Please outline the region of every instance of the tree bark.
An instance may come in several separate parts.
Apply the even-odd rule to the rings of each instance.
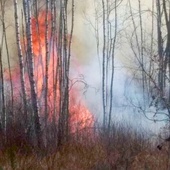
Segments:
[[[20,30],[19,24],[18,13],[18,9],[17,0],[14,0],[14,5],[15,17],[15,21],[16,37],[17,44],[18,54],[19,61],[20,71],[20,78],[22,93],[23,97],[22,95],[22,98],[24,106],[24,121],[26,126],[28,122],[26,121],[28,121],[27,116],[27,99],[26,86],[24,72],[25,74],[24,68],[24,64],[22,51],[21,46],[20,40],[21,36],[20,38],[20,32],[19,34]]]
[[[31,1],[29,0],[24,0],[24,8],[26,20],[26,31],[27,45],[27,49],[28,65],[29,79],[31,91],[31,99],[34,115],[34,128],[37,140],[37,143],[38,147],[41,147],[42,138],[41,131],[41,126],[39,118],[39,111],[37,98],[37,94],[35,84],[34,67],[33,51],[32,48],[32,31],[31,14]]]

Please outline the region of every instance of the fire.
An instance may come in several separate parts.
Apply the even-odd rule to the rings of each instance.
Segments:
[[[46,29],[46,24],[45,20],[46,16],[46,12],[41,12],[37,18],[32,17],[31,21],[32,23],[32,42],[33,46],[34,64],[34,72],[36,84],[36,88],[40,105],[44,105],[41,103],[43,100],[42,95],[44,88],[45,65],[46,51],[46,43],[45,39]],[[82,129],[86,127],[92,127],[94,122],[93,116],[83,103],[83,102],[80,103],[76,101],[76,96],[80,95],[80,92],[75,88],[74,88],[70,90],[70,99],[69,103],[70,119],[71,131],[74,132],[78,129]],[[54,86],[55,70],[57,66],[57,55],[55,43],[52,43],[51,39],[57,39],[57,35],[51,35],[51,22],[50,22],[52,17],[50,13],[48,15],[48,25],[49,29],[48,31],[49,53],[50,54],[49,58],[48,69],[49,67],[48,78],[48,94],[49,92],[48,98],[49,104],[48,102],[49,108],[51,105],[51,109],[54,105],[54,90],[56,90],[56,92],[59,99],[59,89],[58,85],[56,89],[53,88],[57,86]],[[19,84],[19,67],[12,72],[13,81],[15,85]],[[29,74],[25,73],[27,90],[29,88],[28,75]],[[51,118],[53,114],[54,114],[52,108],[50,111],[49,118]],[[6,76],[6,80],[9,80],[8,73]],[[56,103],[57,107],[58,103]]]

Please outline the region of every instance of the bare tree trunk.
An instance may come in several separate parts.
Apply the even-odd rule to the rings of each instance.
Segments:
[[[57,65],[58,67],[56,69],[56,73],[55,86],[56,88],[58,84],[59,89],[58,100],[58,115],[59,113],[58,122],[58,146],[59,148],[62,144],[63,140],[63,125],[62,120],[63,122],[62,113],[62,106],[61,108],[62,104],[62,54],[63,38],[63,29],[62,12],[62,0],[60,0],[60,10],[59,27],[58,44],[58,56],[61,56],[59,57],[58,57],[58,61]],[[57,91],[55,94],[55,100],[53,101],[56,101],[57,97]]]
[[[59,78],[60,98],[59,114],[58,139],[58,146],[62,145],[65,142],[69,140],[70,127],[69,126],[69,74],[70,66],[71,48],[72,40],[74,25],[74,0],[72,0],[72,10],[71,8],[72,14],[71,27],[69,40],[68,42],[68,37],[67,18],[67,10],[68,1],[66,0],[61,0],[60,3],[60,29],[59,33],[60,39],[60,43],[57,45],[60,46],[59,51],[60,58],[59,61]]]
[[[68,45],[68,56],[67,60],[66,73],[66,86],[67,102],[67,110],[68,114],[69,114],[70,102],[69,103],[70,97],[69,92],[70,94],[69,85],[70,85],[69,82],[70,64],[71,53],[72,41],[72,40],[74,28],[74,11],[75,5],[74,0],[71,1],[72,5],[71,12],[72,10],[71,19],[71,27],[69,40]],[[70,129],[71,127],[69,125],[70,121],[69,120],[69,115],[67,117],[67,128],[68,134],[69,136]]]
[[[8,105],[9,111],[8,110],[8,115],[6,115],[6,121],[5,125],[7,122],[7,120],[8,122],[10,117],[10,121],[12,121],[11,117],[13,116],[13,87],[11,73],[11,68],[10,63],[8,46],[6,33],[6,29],[5,20],[4,21],[5,17],[5,3],[7,2],[2,0],[0,4],[1,6],[1,19],[3,32],[3,36],[4,40],[7,57],[8,67],[9,72],[10,86],[11,90],[10,88],[10,98],[7,99],[11,102],[10,104],[12,105]],[[7,114],[7,110],[6,108],[6,112]],[[2,67],[3,69],[3,66]]]
[[[24,106],[24,120],[26,126],[28,122],[26,121],[28,121],[27,116],[27,101],[26,86],[25,82],[24,69],[24,65],[22,52],[20,40],[21,36],[20,38],[20,29],[19,25],[18,12],[17,0],[14,0],[14,5],[15,17],[15,21],[16,37],[17,42],[18,54],[19,61],[20,71],[20,80],[21,82],[22,96],[23,94],[22,98]]]
[[[68,104],[69,100],[69,90],[68,88],[69,78],[67,74],[68,66],[68,38],[67,40],[68,36],[67,19],[67,6],[68,0],[64,0],[63,15],[63,30],[64,28],[63,37],[63,57],[63,78],[64,76],[63,83],[64,86],[63,91],[63,96],[62,113],[64,122],[63,126],[64,124],[63,130],[64,134],[63,134],[65,137],[64,141],[68,141],[69,133],[69,128],[68,130],[69,121],[68,123],[69,117],[69,108]]]
[[[14,102],[13,97],[14,99],[13,92],[13,86],[12,79],[11,70],[10,59],[8,45],[7,38],[6,27],[4,18],[5,16],[5,3],[7,2],[2,0],[1,3],[1,17],[2,17],[1,19],[3,31],[5,42],[5,47],[7,56],[8,68],[9,72],[10,86],[10,100],[11,104],[10,107],[10,111],[11,115],[9,116],[13,116],[13,102],[14,104],[13,100]]]
[[[37,140],[37,144],[39,148],[41,145],[42,140],[41,131],[41,126],[39,118],[39,111],[37,99],[37,94],[35,85],[34,70],[33,49],[32,51],[32,31],[31,14],[31,1],[29,0],[24,0],[24,7],[26,22],[26,29],[27,47],[27,51],[28,63],[29,79],[31,91],[31,98],[34,115],[34,128]]]
[[[7,114],[6,110],[6,106],[5,91],[4,73],[3,58],[2,60],[3,54],[3,49],[5,34],[5,30],[3,27],[3,31],[1,39],[0,48],[0,75],[1,83],[1,87],[0,91],[1,89],[2,105],[1,121],[1,127],[3,130],[6,135],[6,121],[7,115],[5,114]],[[4,27],[4,22],[5,6],[5,1],[1,1],[0,3],[1,7],[2,20],[2,24]]]
[[[152,76],[153,76],[154,64],[152,59],[154,55],[154,51],[153,46],[154,48],[154,14],[152,11],[152,28],[151,31],[152,29],[151,34],[151,40],[150,44],[151,50],[150,54],[149,69],[149,75]],[[148,99],[152,91],[151,81],[149,78],[148,83],[148,87],[149,85],[148,90],[149,94],[148,92]],[[152,0],[152,10],[153,12],[155,8],[154,9],[154,4],[155,4],[154,0]]]
[[[146,77],[144,71],[145,66],[144,63],[145,65],[144,56],[144,43],[143,36],[144,38],[143,31],[143,26],[142,13],[141,4],[141,0],[138,0],[139,9],[139,13],[140,29],[140,45],[141,49],[140,47],[140,52],[142,67],[142,84],[143,96],[144,108],[145,106],[145,102],[146,100],[145,95],[147,83],[146,81]]]
[[[114,33],[114,35],[112,48],[111,55],[111,68],[112,68],[111,72],[111,76],[110,89],[110,101],[109,116],[108,129],[109,133],[111,128],[112,112],[113,104],[112,105],[113,101],[113,86],[114,76],[114,72],[115,68],[114,70],[115,65],[114,61],[115,57],[115,49],[116,47],[117,33],[118,26],[117,23],[118,25],[117,21],[118,17],[117,16],[117,0],[115,0],[115,10],[114,8],[115,17],[114,30],[115,28]]]
[[[165,0],[163,0],[163,8],[165,19],[166,26],[167,30],[167,40],[165,50],[165,55],[164,59],[165,58],[163,62],[163,67],[164,81],[164,85],[163,83],[164,87],[162,88],[165,88],[166,84],[170,84],[170,81],[166,78],[169,77],[169,79],[170,79],[170,10],[169,11],[169,16],[168,14],[168,10],[167,5]],[[169,90],[168,99],[168,104],[170,101],[170,88],[167,90]],[[167,72],[167,68],[169,69]]]
[[[3,34],[1,38],[0,51],[0,71],[1,87],[1,91],[2,91],[1,93],[2,97],[1,95],[2,99],[2,105],[1,120],[1,127],[4,131],[5,133],[6,131],[6,106],[5,97],[4,82],[3,66],[2,55],[3,44],[4,36]]]
[[[46,133],[45,131],[46,141],[47,139],[47,135],[48,131],[47,130],[48,114],[48,74],[49,70],[48,72],[49,68],[48,70],[49,58],[49,22],[48,24],[49,20],[48,22],[49,8],[49,0],[46,0],[46,18],[45,20],[46,24],[45,39],[46,52],[45,67],[45,97],[44,95],[45,101],[45,129]]]
[[[105,132],[106,124],[106,120],[107,122],[106,117],[107,117],[106,112],[107,112],[106,109],[106,85],[105,80],[106,82],[105,78],[106,80],[106,15],[105,2],[106,1],[102,0],[102,4],[103,20],[103,54],[102,58],[103,56],[102,65],[102,95],[103,111],[103,127]]]
[[[162,94],[163,92],[164,77],[163,68],[164,70],[163,66],[164,67],[163,63],[164,59],[163,54],[163,43],[162,34],[161,27],[162,23],[161,18],[161,7],[160,0],[158,0],[156,1],[157,13],[157,27],[158,43],[158,48],[159,62],[159,66],[158,81],[159,87],[161,91]]]

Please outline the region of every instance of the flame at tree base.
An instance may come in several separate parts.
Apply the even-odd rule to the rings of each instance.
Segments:
[[[37,94],[39,103],[40,111],[40,117],[44,117],[44,114],[42,114],[44,111],[44,89],[45,75],[46,53],[46,40],[45,42],[46,27],[45,20],[46,16],[46,12],[40,12],[37,20],[33,16],[31,20],[32,26],[32,43],[33,47],[34,65],[34,72]],[[54,117],[54,109],[58,114],[58,110],[60,98],[60,91],[59,82],[55,82],[57,65],[58,58],[57,53],[57,48],[55,42],[58,39],[56,35],[51,36],[51,21],[52,17],[51,14],[48,14],[49,28],[48,33],[48,43],[50,44],[49,53],[50,51],[48,67],[49,68],[48,73],[48,120],[51,122]],[[81,103],[76,101],[76,97],[80,95],[80,92],[75,88],[71,88],[69,96],[69,123],[71,132],[73,133],[84,128],[92,127],[94,123],[93,115],[91,113],[85,106],[82,101]],[[20,79],[19,68],[17,68],[12,71],[12,77],[14,96],[17,98],[20,94],[20,90],[21,88],[20,83]],[[25,70],[25,83],[28,95],[29,97],[30,91],[29,78],[27,70]],[[7,83],[10,80],[8,75],[10,74],[6,73],[5,79]],[[55,119],[58,120],[58,115],[56,115]],[[56,99],[57,103],[54,103],[54,99]],[[26,63],[26,58],[25,61]]]

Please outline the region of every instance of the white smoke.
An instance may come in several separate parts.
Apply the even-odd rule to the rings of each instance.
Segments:
[[[102,55],[101,50],[98,57],[97,52],[95,34],[93,26],[95,25],[95,10],[94,1],[88,0],[76,0],[75,4],[74,27],[74,31],[72,49],[72,63],[71,72],[72,78],[76,78],[85,82],[80,84],[80,89],[82,92],[81,100],[85,100],[87,105],[96,118],[101,121],[103,116],[102,111],[101,70]],[[138,109],[132,104],[138,104],[138,102],[141,104],[142,93],[140,87],[137,83],[127,83],[133,78],[131,72],[124,65],[129,65],[134,66],[130,63],[128,63],[128,58],[129,50],[127,46],[120,46],[116,55],[115,60],[114,92],[113,103],[113,119],[119,121],[128,121],[134,124],[134,126],[138,126],[139,124],[142,126],[146,126],[150,129],[155,130],[161,126],[151,121],[149,121],[140,113],[138,113]],[[14,12],[13,1],[9,0],[6,7],[5,14],[5,21],[7,29],[6,29],[11,61],[15,67],[17,60],[17,55],[15,35]],[[126,7],[126,2],[124,2],[119,12],[119,18],[125,16],[127,11],[125,11]],[[5,47],[3,53],[3,58],[4,66],[7,67],[7,59]],[[102,40],[102,28],[100,20],[99,27],[100,43]],[[19,12],[20,22],[22,22],[21,12],[22,4],[19,0]],[[119,19],[119,23],[120,31],[123,27],[123,20]],[[0,28],[0,37],[2,37],[2,25]],[[119,37],[119,41],[124,40],[124,37]],[[71,14],[68,18],[70,24],[71,22]],[[134,2],[132,5],[137,8],[136,4]],[[102,44],[99,45],[102,47]]]

